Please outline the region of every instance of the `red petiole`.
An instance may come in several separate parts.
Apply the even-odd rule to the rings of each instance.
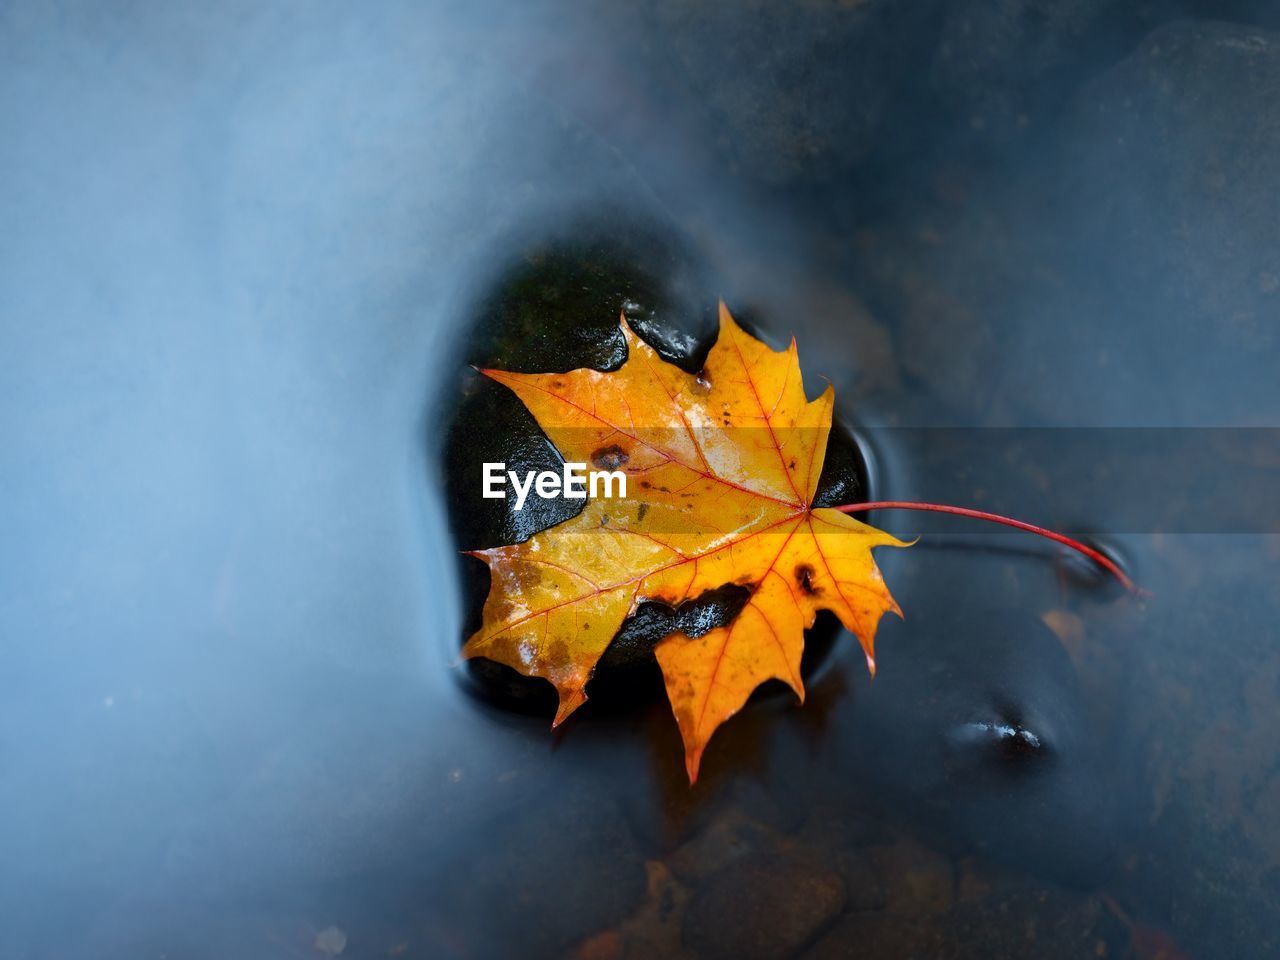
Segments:
[[[921,502],[895,501],[875,501],[836,506],[834,509],[847,513],[858,513],[884,509],[899,509],[946,513],[994,522],[1036,534],[1066,546],[1089,558],[1112,574],[1130,593],[1140,593],[1139,589],[1128,576],[1116,563],[1099,551],[1067,536],[1048,529],[1001,515],[969,508]]]

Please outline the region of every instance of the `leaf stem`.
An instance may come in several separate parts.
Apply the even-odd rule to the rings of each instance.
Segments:
[[[858,513],[884,509],[899,509],[947,513],[1001,524],[1039,535],[1068,547],[1089,558],[1112,574],[1130,592],[1136,594],[1141,592],[1124,571],[1111,559],[1099,551],[1081,542],[1051,530],[1002,515],[969,508],[923,502],[895,501],[871,501],[837,506],[833,508],[846,513]]]

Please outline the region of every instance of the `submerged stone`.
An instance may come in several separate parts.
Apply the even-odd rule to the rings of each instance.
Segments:
[[[921,602],[912,607],[910,631],[896,631],[880,656],[881,670],[855,708],[855,767],[874,783],[875,794],[911,819],[940,846],[956,854],[977,853],[1087,888],[1104,880],[1114,868],[1123,822],[1123,782],[1110,764],[1107,746],[1090,727],[1089,713],[1072,662],[1056,636],[1036,618],[1020,611],[955,602]]]

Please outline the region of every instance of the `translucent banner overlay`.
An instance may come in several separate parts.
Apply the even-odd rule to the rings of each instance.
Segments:
[[[1069,533],[1280,533],[1280,428],[873,428],[856,430],[856,443],[833,431],[820,484],[814,464],[822,461],[824,429],[693,424],[676,428],[585,429],[580,427],[547,431],[564,460],[584,463],[586,471],[620,471],[627,475],[626,498],[614,498],[615,517],[673,533],[700,529],[717,510],[751,511],[751,494],[760,496],[762,510],[774,510],[817,486],[819,505],[875,500],[936,502],[1000,513]],[[909,514],[856,514],[902,533],[975,532],[972,520],[919,512]],[[504,464],[523,479],[529,470],[562,472],[561,462],[549,448],[545,461]],[[856,482],[854,445],[869,464],[869,487]],[[659,503],[666,509],[651,506],[641,517],[640,504]]]

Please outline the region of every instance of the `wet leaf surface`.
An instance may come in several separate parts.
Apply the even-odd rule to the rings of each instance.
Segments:
[[[804,698],[800,672],[804,630],[813,625],[819,610],[831,610],[859,639],[874,672],[874,631],[883,611],[897,610],[869,553],[876,546],[902,546],[900,541],[829,508],[815,507],[835,399],[830,387],[814,402],[805,397],[795,343],[777,354],[739,327],[722,304],[719,334],[701,369],[693,376],[665,361],[622,322],[628,358],[615,372],[582,369],[559,373],[522,374],[490,369],[481,372],[513,390],[567,461],[619,472],[632,489],[624,500],[589,499],[580,515],[517,544],[474,551],[490,568],[491,586],[482,623],[463,651],[551,681],[558,693],[557,724],[581,706],[595,666],[625,621],[643,603],[656,601],[674,608],[712,591],[738,586],[728,605],[738,607],[727,624],[698,623],[698,606],[686,608],[694,628],[665,638],[655,650],[683,737],[690,780],[695,781],[704,747],[718,726],[739,710],[753,691],[767,680],[781,680]]]

